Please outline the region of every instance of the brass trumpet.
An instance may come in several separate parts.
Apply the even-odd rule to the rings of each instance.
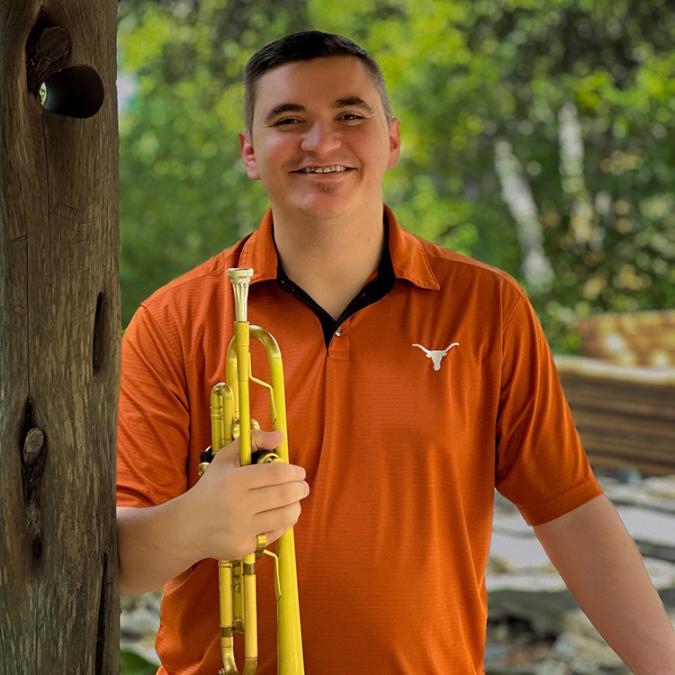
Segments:
[[[249,268],[234,268],[227,271],[234,292],[235,308],[234,334],[227,348],[226,381],[212,386],[210,402],[212,445],[201,455],[198,473],[202,475],[217,452],[238,437],[240,441],[240,462],[242,466],[253,463],[288,462],[287,426],[281,354],[275,338],[263,328],[249,324],[247,317],[248,289],[253,270]],[[290,528],[276,543],[276,553],[267,550],[264,535],[259,535],[257,551],[238,561],[218,560],[219,584],[220,640],[223,667],[218,673],[222,675],[239,674],[234,652],[234,634],[241,633],[244,637],[244,675],[251,675],[257,671],[258,653],[255,560],[263,554],[273,558],[275,567],[275,587],[277,606],[277,675],[304,675],[304,669],[293,528]],[[261,451],[251,456],[251,430],[260,426],[250,416],[249,381],[269,389],[272,427],[283,431],[283,441],[275,451]],[[259,380],[250,373],[249,336],[257,337],[267,353],[271,384]]]

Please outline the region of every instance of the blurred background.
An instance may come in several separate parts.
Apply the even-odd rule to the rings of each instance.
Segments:
[[[119,36],[122,265],[121,283],[125,325],[140,301],[162,284],[232,243],[257,225],[267,203],[261,186],[248,180],[239,161],[238,133],[242,128],[242,72],[248,57],[265,43],[293,30],[318,29],[348,35],[374,54],[385,74],[395,114],[401,119],[403,150],[400,166],[387,177],[386,198],[409,230],[508,271],[526,286],[556,351],[574,352],[580,347],[574,326],[577,319],[598,311],[656,309],[675,305],[675,8],[666,0],[575,0],[540,3],[529,0],[340,0],[308,0],[285,4],[272,0],[120,0]]]
[[[264,44],[293,31],[316,29],[347,35],[366,48],[382,66],[395,114],[401,121],[403,150],[400,165],[386,177],[385,196],[406,229],[511,273],[527,290],[554,350],[575,417],[594,465],[619,487],[633,481],[632,496],[644,489],[664,493],[675,515],[675,486],[662,483],[675,469],[675,17],[672,0],[340,0],[300,0],[284,4],[274,0],[121,0],[119,4],[120,216],[122,243],[121,278],[123,319],[125,326],[140,302],[161,285],[223,249],[256,227],[267,204],[262,187],[246,178],[239,157],[238,133],[242,128],[242,74],[247,58]],[[126,654],[125,672],[143,672],[142,658]],[[517,672],[611,672],[571,670],[522,670]],[[157,607],[148,600],[148,626]]]

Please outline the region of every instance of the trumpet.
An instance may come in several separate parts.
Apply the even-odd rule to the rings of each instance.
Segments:
[[[226,364],[226,382],[215,383],[210,394],[211,445],[200,457],[199,476],[205,472],[214,456],[235,438],[240,439],[240,462],[242,466],[253,463],[288,462],[286,412],[281,354],[276,339],[263,328],[249,324],[247,317],[248,288],[254,270],[248,268],[235,268],[227,270],[235,300],[234,334],[228,345]],[[244,634],[244,662],[243,675],[251,675],[257,671],[258,652],[256,586],[256,559],[263,555],[273,558],[277,612],[277,675],[304,675],[304,669],[294,537],[292,527],[276,542],[276,553],[267,549],[265,535],[258,535],[256,552],[238,561],[218,560],[220,643],[223,666],[218,675],[239,674],[234,652],[234,634]],[[274,451],[260,451],[252,455],[251,446],[252,429],[261,427],[250,417],[249,385],[250,381],[268,389],[273,428],[283,431],[283,441]],[[267,355],[271,383],[260,381],[251,374],[249,345],[251,336],[261,341]]]

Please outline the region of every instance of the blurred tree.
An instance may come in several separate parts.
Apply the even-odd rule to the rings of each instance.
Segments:
[[[286,5],[205,0],[123,1],[120,5],[120,59],[122,71],[133,74],[138,89],[121,119],[122,287],[125,319],[152,289],[229,244],[256,224],[267,201],[261,188],[247,180],[239,165],[237,134],[241,127],[241,72],[248,56],[266,42],[291,31],[315,28],[349,35],[369,49],[381,63],[403,131],[402,164],[387,178],[386,197],[408,229],[511,272],[528,287],[556,349],[575,349],[574,321],[593,311],[664,307],[675,302],[675,206],[671,188],[675,174],[675,145],[666,142],[675,132],[675,9],[668,0],[636,1],[556,0],[545,6],[530,0],[343,0],[340,4],[311,0]],[[530,196],[527,226],[520,220],[512,198],[504,199],[497,163],[497,148],[507,149],[524,195]],[[529,276],[524,263],[534,254],[544,276]]]

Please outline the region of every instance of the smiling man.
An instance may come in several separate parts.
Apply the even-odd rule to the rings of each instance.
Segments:
[[[166,583],[157,646],[162,673],[216,673],[220,667],[216,559],[239,559],[255,550],[259,533],[271,543],[295,522],[305,671],[314,675],[482,673],[487,609],[484,575],[488,558],[495,487],[518,505],[586,613],[629,666],[640,675],[675,673],[673,632],[636,549],[594,477],[580,443],[539,324],[521,288],[506,274],[426,241],[403,229],[383,200],[383,175],[397,164],[400,149],[399,122],[392,116],[380,68],[364,50],[341,36],[309,31],[272,42],[251,58],[246,69],[246,131],[241,134],[241,155],[249,177],[262,183],[271,203],[257,231],[162,289],[142,304],[124,335],[118,443],[118,522],[121,589],[136,594]],[[198,479],[199,454],[210,443],[209,390],[225,372],[225,346],[231,336],[235,310],[225,272],[229,267],[253,267],[248,316],[278,338],[284,356],[291,465],[237,466],[237,443],[219,452],[203,478]],[[259,564],[260,673],[275,673],[275,610],[271,565]],[[253,389],[252,409],[264,428],[270,428],[265,392]],[[279,433],[255,432],[258,448],[275,448]],[[253,347],[254,371],[266,380],[263,355]]]

